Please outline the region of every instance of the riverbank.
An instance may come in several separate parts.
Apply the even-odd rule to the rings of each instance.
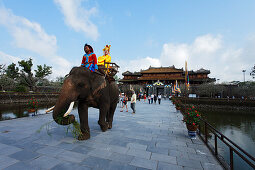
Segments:
[[[19,103],[26,103],[30,98],[35,97],[38,101],[39,102],[52,102],[56,101],[59,95],[59,93],[35,93],[33,92],[29,93],[11,92],[0,92],[0,104],[4,104]]]
[[[210,98],[184,98],[180,97],[179,99],[183,102],[181,103],[196,105],[199,110],[208,110],[215,111],[220,110],[226,112],[238,113],[240,112],[252,114],[255,114],[255,100],[251,100],[235,99],[228,99]]]

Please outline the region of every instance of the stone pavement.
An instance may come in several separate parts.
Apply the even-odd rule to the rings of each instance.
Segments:
[[[31,169],[57,169],[61,170],[66,169],[92,169],[129,170],[156,169],[160,170],[171,169],[222,169],[222,168],[203,143],[199,139],[191,140],[187,137],[187,131],[182,121],[182,116],[168,100],[163,100],[161,105],[144,103],[143,101],[137,102],[136,106],[137,114],[131,114],[130,104],[129,107],[129,112],[121,112],[118,106],[116,110],[112,129],[102,133],[97,123],[98,117],[98,109],[89,108],[89,122],[91,133],[91,139],[84,141],[78,141],[73,138],[71,133],[66,133],[66,127],[58,125],[54,122],[49,123],[49,125],[43,128],[40,133],[35,132],[45,123],[52,121],[52,115],[50,114],[4,121],[0,121],[0,169],[12,170]],[[78,119],[77,112],[77,108],[71,112],[76,115],[76,119]]]

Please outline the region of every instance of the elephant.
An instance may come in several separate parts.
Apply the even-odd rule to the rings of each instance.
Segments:
[[[119,90],[117,84],[113,81],[109,81],[105,79],[105,77],[96,72],[92,72],[88,69],[84,67],[73,67],[68,75],[65,79],[61,89],[60,94],[56,103],[55,106],[48,110],[53,110],[53,118],[55,122],[61,125],[67,125],[72,123],[76,120],[74,115],[69,115],[73,107],[74,101],[78,101],[78,112],[80,120],[80,127],[82,134],[78,136],[78,140],[86,140],[90,138],[90,129],[88,123],[88,107],[93,107],[99,109],[99,118],[98,123],[102,131],[104,132],[108,129],[112,128],[113,117],[119,98]]]

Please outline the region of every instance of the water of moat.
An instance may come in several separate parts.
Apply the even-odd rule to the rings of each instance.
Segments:
[[[230,139],[254,157],[255,157],[255,113],[253,112],[237,111],[239,112],[218,111],[202,110],[201,112],[208,123],[209,123],[224,135]],[[253,169],[244,162],[244,161],[235,154],[234,155],[234,169]],[[220,148],[219,152],[224,158],[226,160],[229,162],[229,151],[228,147],[225,146],[218,138],[218,145]],[[210,139],[210,143],[214,146],[214,136],[211,132],[210,134],[212,135]]]
[[[232,112],[212,111],[207,110],[205,111],[201,111],[203,114],[205,119],[218,130],[233,141],[250,154],[255,157],[255,113],[240,112],[230,113]],[[29,113],[26,105],[22,104],[0,104],[0,119],[1,121],[18,118],[23,117],[30,117],[45,113],[46,110],[51,107],[56,103],[53,102],[49,102],[45,103],[41,103],[38,108],[37,113]],[[220,154],[223,155],[226,160],[229,161],[229,149],[218,140],[220,144],[218,144],[221,149],[219,151]],[[235,169],[249,169],[248,166],[235,155],[234,157],[235,161]],[[211,138],[211,142],[213,145],[213,138]]]

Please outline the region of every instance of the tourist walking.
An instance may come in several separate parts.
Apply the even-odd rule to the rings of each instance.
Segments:
[[[159,94],[158,97],[158,102],[160,105],[161,101],[161,94]]]
[[[149,94],[148,97],[149,105],[151,102],[151,96]]]
[[[123,106],[123,96],[121,92],[119,95],[119,107],[122,108]]]
[[[126,95],[127,94],[124,94],[123,102],[123,106],[121,111],[119,112],[123,112],[124,107],[126,107],[126,112],[128,112],[128,106],[127,108],[128,98]]]
[[[153,104],[154,96],[154,94],[152,94],[151,97],[151,104]]]
[[[131,109],[134,111],[131,113],[135,114],[136,110],[135,109],[136,99],[136,95],[134,91],[132,91],[131,104]]]
[[[154,101],[156,105],[157,98],[156,93],[154,96]]]
[[[146,102],[146,94],[144,94],[143,98],[144,96],[144,102]]]

